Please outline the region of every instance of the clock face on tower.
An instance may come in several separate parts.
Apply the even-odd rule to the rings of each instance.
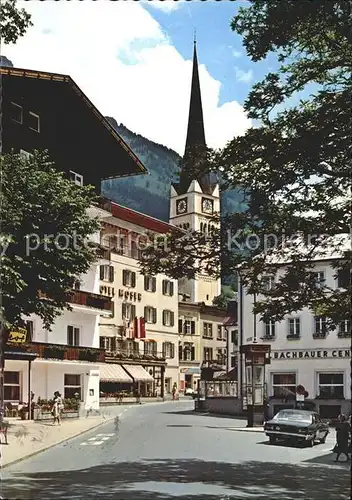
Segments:
[[[187,212],[187,200],[188,199],[184,198],[177,201],[176,208],[177,214],[183,214]]]
[[[213,213],[213,200],[204,198],[202,200],[202,212],[207,213]]]

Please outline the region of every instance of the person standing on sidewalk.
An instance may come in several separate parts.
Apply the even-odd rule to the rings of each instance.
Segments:
[[[335,461],[338,461],[341,454],[344,454],[346,457],[346,461],[350,460],[348,454],[350,451],[349,446],[349,442],[351,430],[350,424],[348,422],[346,416],[342,414],[339,417],[339,422],[336,426],[336,444],[333,451],[337,454]]]
[[[57,421],[58,425],[61,425],[61,412],[63,408],[63,404],[62,400],[61,395],[57,390],[54,394],[54,401],[52,410],[53,420],[53,424],[54,426]]]

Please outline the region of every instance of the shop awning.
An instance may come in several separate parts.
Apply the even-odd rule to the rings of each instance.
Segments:
[[[133,383],[133,379],[126,372],[121,365],[117,364],[105,364],[99,366],[100,372],[100,381],[103,382],[129,383]]]
[[[153,378],[142,366],[138,365],[123,365],[123,367],[133,378],[135,382],[153,382],[154,380]]]

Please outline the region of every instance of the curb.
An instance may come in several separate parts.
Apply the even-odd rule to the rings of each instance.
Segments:
[[[255,429],[257,428],[230,428],[228,429],[234,431],[239,432],[256,433],[265,433],[264,429],[259,429],[261,428]]]

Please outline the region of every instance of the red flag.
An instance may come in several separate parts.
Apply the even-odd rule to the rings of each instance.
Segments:
[[[144,317],[140,317],[140,327],[139,334],[140,334],[139,338],[146,338],[146,336],[145,321]]]

